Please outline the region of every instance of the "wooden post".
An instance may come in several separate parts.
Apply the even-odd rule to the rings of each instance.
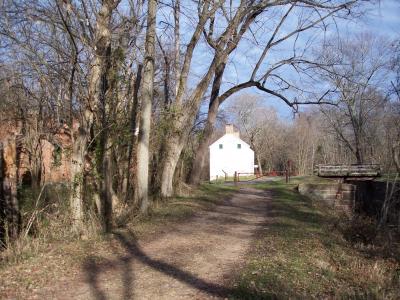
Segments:
[[[237,173],[235,170],[234,177],[234,182],[236,185],[237,181]]]

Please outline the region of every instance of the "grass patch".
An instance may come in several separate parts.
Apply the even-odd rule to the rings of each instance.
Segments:
[[[393,258],[377,255],[371,256],[371,250],[378,254],[380,249],[375,249],[370,245],[351,244],[343,236],[340,217],[328,208],[313,202],[308,198],[298,194],[293,187],[300,182],[316,182],[313,178],[297,178],[292,180],[291,184],[286,185],[283,181],[271,182],[257,185],[258,188],[270,190],[274,195],[270,211],[271,220],[266,228],[261,231],[249,254],[246,265],[235,280],[235,291],[232,298],[241,299],[308,298],[395,299],[400,295],[400,267],[398,262]]]

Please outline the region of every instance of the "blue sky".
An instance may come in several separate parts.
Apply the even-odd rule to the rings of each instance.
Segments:
[[[366,29],[376,33],[391,36],[389,37],[399,38],[400,34],[400,0],[381,0],[379,4],[369,6],[371,7],[367,13],[360,21],[356,23],[354,27],[360,30]],[[351,27],[348,29],[351,30]]]
[[[348,20],[336,19],[336,25],[331,21],[326,32],[320,30],[310,31],[305,34],[301,35],[297,42],[298,50],[310,39],[314,40],[314,45],[318,46],[318,41],[322,39],[326,36],[339,34],[343,38],[359,32],[370,32],[374,34],[387,36],[392,39],[399,39],[400,35],[400,0],[382,0],[377,4],[369,4],[364,6],[365,14],[359,19]],[[249,79],[252,68],[261,52],[262,46],[268,39],[269,28],[258,28],[252,27],[259,32],[259,37],[265,35],[264,41],[259,38],[260,46],[255,45],[253,40],[249,38],[241,42],[237,50],[233,53],[223,78],[223,88],[226,89],[235,84],[246,81]],[[195,58],[192,65],[192,78],[194,84],[198,79],[204,73],[211,59],[212,51],[203,41],[195,50]],[[246,89],[243,93],[259,94],[264,100],[265,105],[275,107],[282,118],[292,118],[292,111],[288,106],[278,99],[257,91],[256,89]],[[266,67],[276,61],[286,57],[290,57],[294,40],[293,39],[274,50],[268,57],[264,65]],[[302,84],[292,70],[286,69],[281,71],[285,77]],[[296,26],[297,18],[294,17],[287,21],[287,26],[282,29],[282,35],[286,32],[290,32],[291,26]],[[289,92],[288,96],[298,96]],[[271,20],[270,18],[266,24],[270,24]],[[225,105],[229,105],[228,99]]]
[[[377,35],[385,36],[391,39],[400,39],[400,0],[382,0],[377,4],[372,4],[368,5],[367,12],[359,19],[351,21],[343,21],[339,23],[339,27],[340,35],[343,36],[354,34],[358,32],[370,32]],[[265,101],[267,105],[271,105],[277,109],[281,117],[286,118],[292,118],[293,115],[291,110],[284,104],[277,100],[269,99]]]

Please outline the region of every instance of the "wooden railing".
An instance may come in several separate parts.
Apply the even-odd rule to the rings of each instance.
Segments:
[[[317,165],[314,170],[315,174],[321,177],[379,177],[381,174],[381,169],[379,164],[355,164],[353,165]]]

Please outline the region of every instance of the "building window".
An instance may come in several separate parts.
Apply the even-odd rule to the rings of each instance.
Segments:
[[[219,144],[219,149],[223,149],[223,144]]]
[[[237,144],[237,149],[241,149],[241,144]]]

